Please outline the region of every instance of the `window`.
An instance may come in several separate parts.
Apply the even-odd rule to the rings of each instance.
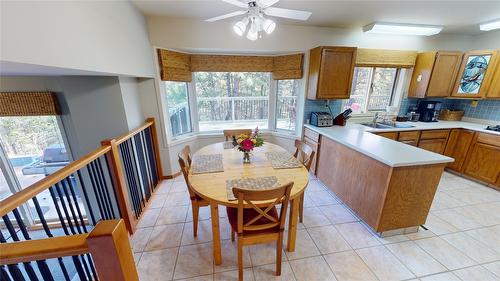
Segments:
[[[395,97],[395,88],[399,70],[398,68],[366,67],[356,67],[354,71],[352,89],[350,98],[344,106],[352,109],[354,113],[367,113],[377,111],[386,111],[387,106],[394,105],[400,102]]]
[[[295,131],[296,127],[297,115],[297,98],[299,95],[300,85],[300,80],[296,80],[277,80],[277,95],[276,118],[276,128],[279,129]]]
[[[269,110],[269,102],[271,75],[267,72],[196,72],[194,75],[199,131],[213,131],[231,128],[247,128],[258,127],[264,129],[268,128]]]
[[[171,132],[172,136],[176,136],[192,132],[191,120],[190,116],[189,107],[189,100],[188,96],[187,83],[183,82],[179,82],[165,81],[166,97],[168,109],[168,116],[170,124]]]

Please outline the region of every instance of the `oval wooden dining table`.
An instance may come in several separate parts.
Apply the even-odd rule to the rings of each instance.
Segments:
[[[285,151],[285,149],[277,145],[266,142],[263,146],[254,148],[251,155],[251,163],[247,164],[243,164],[243,153],[239,151],[235,148],[225,149],[223,142],[205,146],[192,155],[195,163],[197,155],[219,154],[223,154],[223,171],[213,173],[193,174],[190,172],[188,177],[192,187],[197,194],[206,200],[210,202],[213,240],[214,260],[217,265],[221,264],[221,246],[219,224],[218,206],[221,205],[228,207],[237,207],[237,201],[229,201],[227,196],[226,187],[226,180],[254,177],[275,176],[281,185],[290,182],[294,182],[290,197],[289,228],[288,232],[287,251],[295,251],[295,244],[297,227],[300,196],[304,191],[308,184],[308,171],[304,166],[297,168],[276,169],[272,167],[271,161],[267,159],[266,152]]]

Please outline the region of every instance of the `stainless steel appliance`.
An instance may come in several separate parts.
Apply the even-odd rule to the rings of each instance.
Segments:
[[[488,126],[484,129],[498,132],[500,132],[500,125],[495,125],[497,126],[490,125],[492,126]]]
[[[327,112],[312,112],[310,118],[310,124],[319,127],[326,127],[333,126],[333,118],[331,114]]]
[[[418,104],[417,114],[418,113],[420,114],[419,119],[419,121],[426,122],[437,122],[438,115],[441,108],[441,102],[437,101],[420,101]]]

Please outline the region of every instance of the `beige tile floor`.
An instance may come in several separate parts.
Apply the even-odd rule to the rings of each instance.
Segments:
[[[283,253],[282,276],[274,276],[275,248],[273,244],[256,245],[245,248],[244,257],[244,279],[249,281],[270,280],[294,280],[301,281],[332,280],[347,281],[351,280],[368,281],[374,280],[477,281],[500,280],[500,192],[449,173],[444,173],[434,200],[428,220],[418,233],[382,238],[378,237],[368,228],[331,192],[318,180],[312,177],[305,198],[304,223],[299,225],[296,251]],[[221,229],[223,263],[219,266],[214,266],[212,253],[210,212],[207,207],[201,209],[198,236],[194,238],[192,232],[192,215],[189,199],[183,179],[179,177],[162,183],[149,208],[144,215],[131,241],[141,281],[158,280],[196,280],[200,281],[237,280],[236,244],[230,240],[230,227],[225,216],[224,207],[219,210]]]

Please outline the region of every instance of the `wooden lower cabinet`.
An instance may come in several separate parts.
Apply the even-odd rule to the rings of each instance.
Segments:
[[[496,136],[482,133],[478,133],[470,148],[466,159],[464,165],[463,173],[477,179],[493,185],[499,186],[500,180],[500,144],[500,136]]]
[[[444,155],[448,156],[455,159],[455,161],[448,164],[447,168],[458,172],[462,172],[464,163],[475,133],[475,132],[471,130],[461,129],[452,129],[445,148]]]
[[[426,139],[424,140],[420,140],[418,144],[418,147],[429,151],[441,154],[443,154],[444,151],[446,146],[447,140],[448,139]]]
[[[387,138],[394,140],[397,140],[398,138],[398,132],[379,132],[381,133],[376,133],[377,135]]]

